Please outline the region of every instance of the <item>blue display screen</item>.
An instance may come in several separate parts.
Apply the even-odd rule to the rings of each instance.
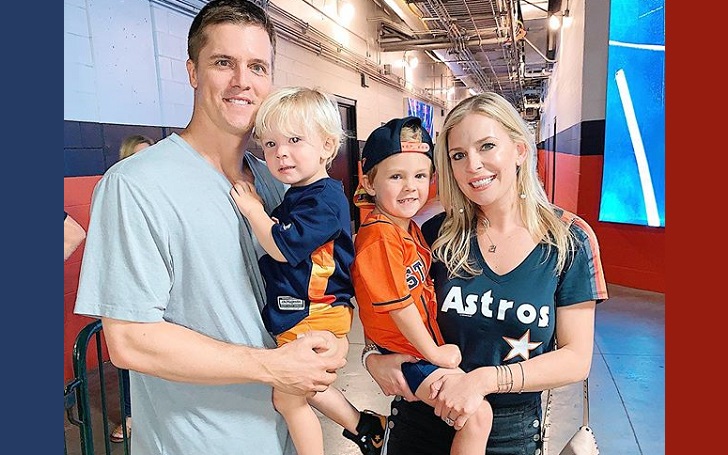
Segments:
[[[599,221],[665,227],[665,123],[664,116],[665,94],[665,29],[664,0],[612,0],[610,18],[607,82],[605,141],[602,190],[599,217]]]
[[[434,130],[433,119],[434,107],[427,103],[411,98],[407,98],[407,116],[415,116],[421,118],[423,126],[428,132],[434,140]]]

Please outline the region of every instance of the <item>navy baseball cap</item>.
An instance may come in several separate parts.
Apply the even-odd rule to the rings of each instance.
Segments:
[[[365,175],[377,164],[390,156],[404,152],[416,152],[425,153],[432,162],[433,158],[434,145],[431,138],[427,130],[422,126],[422,122],[420,118],[413,116],[401,118],[396,118],[377,128],[370,134],[366,141],[362,154],[362,171]],[[422,142],[401,142],[400,137],[402,126],[416,125],[420,127],[422,134]]]

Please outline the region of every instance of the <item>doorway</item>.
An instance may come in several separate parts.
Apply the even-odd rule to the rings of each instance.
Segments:
[[[358,184],[357,167],[359,156],[359,147],[357,138],[356,117],[356,100],[346,98],[338,96],[333,96],[337,103],[345,136],[342,141],[341,147],[337,156],[332,163],[329,172],[330,177],[341,181],[343,185],[345,194],[349,202],[350,214],[350,220],[352,220],[352,233],[356,232],[360,222],[358,214],[358,210],[353,203],[353,196]]]

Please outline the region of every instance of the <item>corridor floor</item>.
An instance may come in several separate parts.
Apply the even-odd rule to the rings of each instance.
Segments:
[[[665,379],[665,305],[664,294],[609,285],[610,299],[597,306],[594,358],[589,381],[590,393],[590,422],[597,439],[601,455],[657,455],[665,453]],[[388,414],[390,398],[385,396],[360,364],[359,358],[364,342],[361,325],[355,316],[350,339],[350,351],[347,365],[340,371],[336,384],[357,408]],[[550,455],[555,455],[581,423],[581,384],[573,384],[554,390],[553,397]],[[355,445],[341,436],[341,429],[321,415],[325,441],[325,455],[356,455],[360,453]],[[69,455],[80,455],[77,429],[64,418]],[[110,432],[118,421],[118,394],[113,386],[107,397],[111,417]],[[106,454],[100,420],[97,415],[94,436],[95,454]],[[107,384],[117,384],[115,368],[109,364],[104,371],[109,371],[106,378]],[[123,454],[123,444],[110,444],[111,455]],[[98,402],[98,388],[91,388],[92,401]]]
[[[657,455],[665,453],[664,411],[665,406],[664,298],[663,294],[609,285],[609,299],[597,306],[594,358],[589,380],[590,424],[596,436],[601,455]],[[363,334],[360,323],[355,322],[350,338],[351,344],[348,363],[340,373],[336,383],[356,407],[369,409],[388,414],[390,398],[383,395],[378,387],[361,365],[359,358],[363,345]],[[550,450],[548,455],[556,455],[581,424],[582,418],[581,382],[553,390],[551,418]],[[325,439],[326,455],[360,455],[355,445],[342,437],[338,426],[322,417]]]

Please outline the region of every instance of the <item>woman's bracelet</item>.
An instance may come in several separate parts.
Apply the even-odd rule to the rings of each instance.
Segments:
[[[497,388],[496,393],[510,393],[513,388],[513,376],[512,371],[508,365],[495,365],[496,371]]]
[[[504,365],[496,365],[496,382],[497,388],[496,393],[509,393],[513,392],[514,380],[513,372],[509,363]],[[523,367],[520,362],[517,362],[521,372],[521,382],[520,389],[516,392],[520,395],[523,391],[525,386],[525,375]]]
[[[379,350],[378,346],[375,344],[371,343],[365,345],[361,356],[361,362],[366,371],[367,367],[366,366],[366,360],[368,356],[373,354],[377,354],[381,355],[382,354]]]
[[[520,394],[523,392],[525,384],[525,374],[524,369],[522,365],[522,362],[517,362],[517,364],[520,368],[522,378],[521,379],[521,385],[519,391],[516,393]]]

